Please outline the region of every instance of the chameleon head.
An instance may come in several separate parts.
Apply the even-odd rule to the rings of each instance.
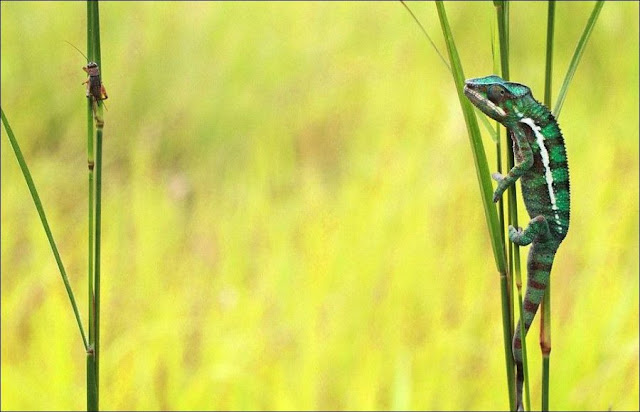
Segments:
[[[87,65],[82,68],[89,76],[98,76],[100,75],[100,71],[98,66],[97,63],[93,62],[89,62]]]
[[[486,76],[486,77],[465,80],[464,92],[471,102],[489,117],[505,125],[511,120],[519,121],[517,117],[518,112],[514,102],[522,97],[531,93],[530,89],[526,86],[518,83],[508,82],[495,75]]]

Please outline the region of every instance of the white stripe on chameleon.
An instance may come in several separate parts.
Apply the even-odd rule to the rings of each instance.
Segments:
[[[533,131],[540,150],[540,154],[545,168],[545,179],[547,183],[550,199],[555,220],[559,227],[560,231],[562,228],[558,211],[555,194],[553,188],[553,178],[550,166],[549,154],[544,143],[545,138],[540,131],[541,129],[532,119],[527,117],[520,120],[520,122],[528,125]]]

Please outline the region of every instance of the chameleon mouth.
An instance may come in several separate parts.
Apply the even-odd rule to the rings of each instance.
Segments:
[[[496,113],[500,118],[506,117],[506,112],[500,107],[495,104],[467,85],[465,85],[463,90],[466,96],[476,103],[480,103],[488,108],[488,111],[482,110],[493,118]],[[500,120],[499,118],[495,120]]]

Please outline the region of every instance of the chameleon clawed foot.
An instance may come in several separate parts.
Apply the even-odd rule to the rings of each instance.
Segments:
[[[508,228],[508,233],[510,240],[514,241],[513,240],[514,238],[518,238],[522,236],[523,230],[521,227],[515,228],[511,225]]]
[[[505,177],[501,174],[497,172],[491,175],[492,179],[493,179],[498,182],[498,185],[494,193],[493,197],[493,201],[494,203],[498,202],[500,198],[508,186],[504,183]]]

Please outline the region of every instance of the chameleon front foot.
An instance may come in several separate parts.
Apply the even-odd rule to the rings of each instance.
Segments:
[[[502,181],[504,178],[504,176],[500,173],[496,172],[492,174],[491,175],[492,179],[493,179],[498,182]]]
[[[498,182],[498,185],[494,193],[493,197],[493,201],[495,204],[499,200],[506,189],[507,189],[508,185],[505,178],[502,174],[496,172],[491,175],[492,179],[493,179]]]

